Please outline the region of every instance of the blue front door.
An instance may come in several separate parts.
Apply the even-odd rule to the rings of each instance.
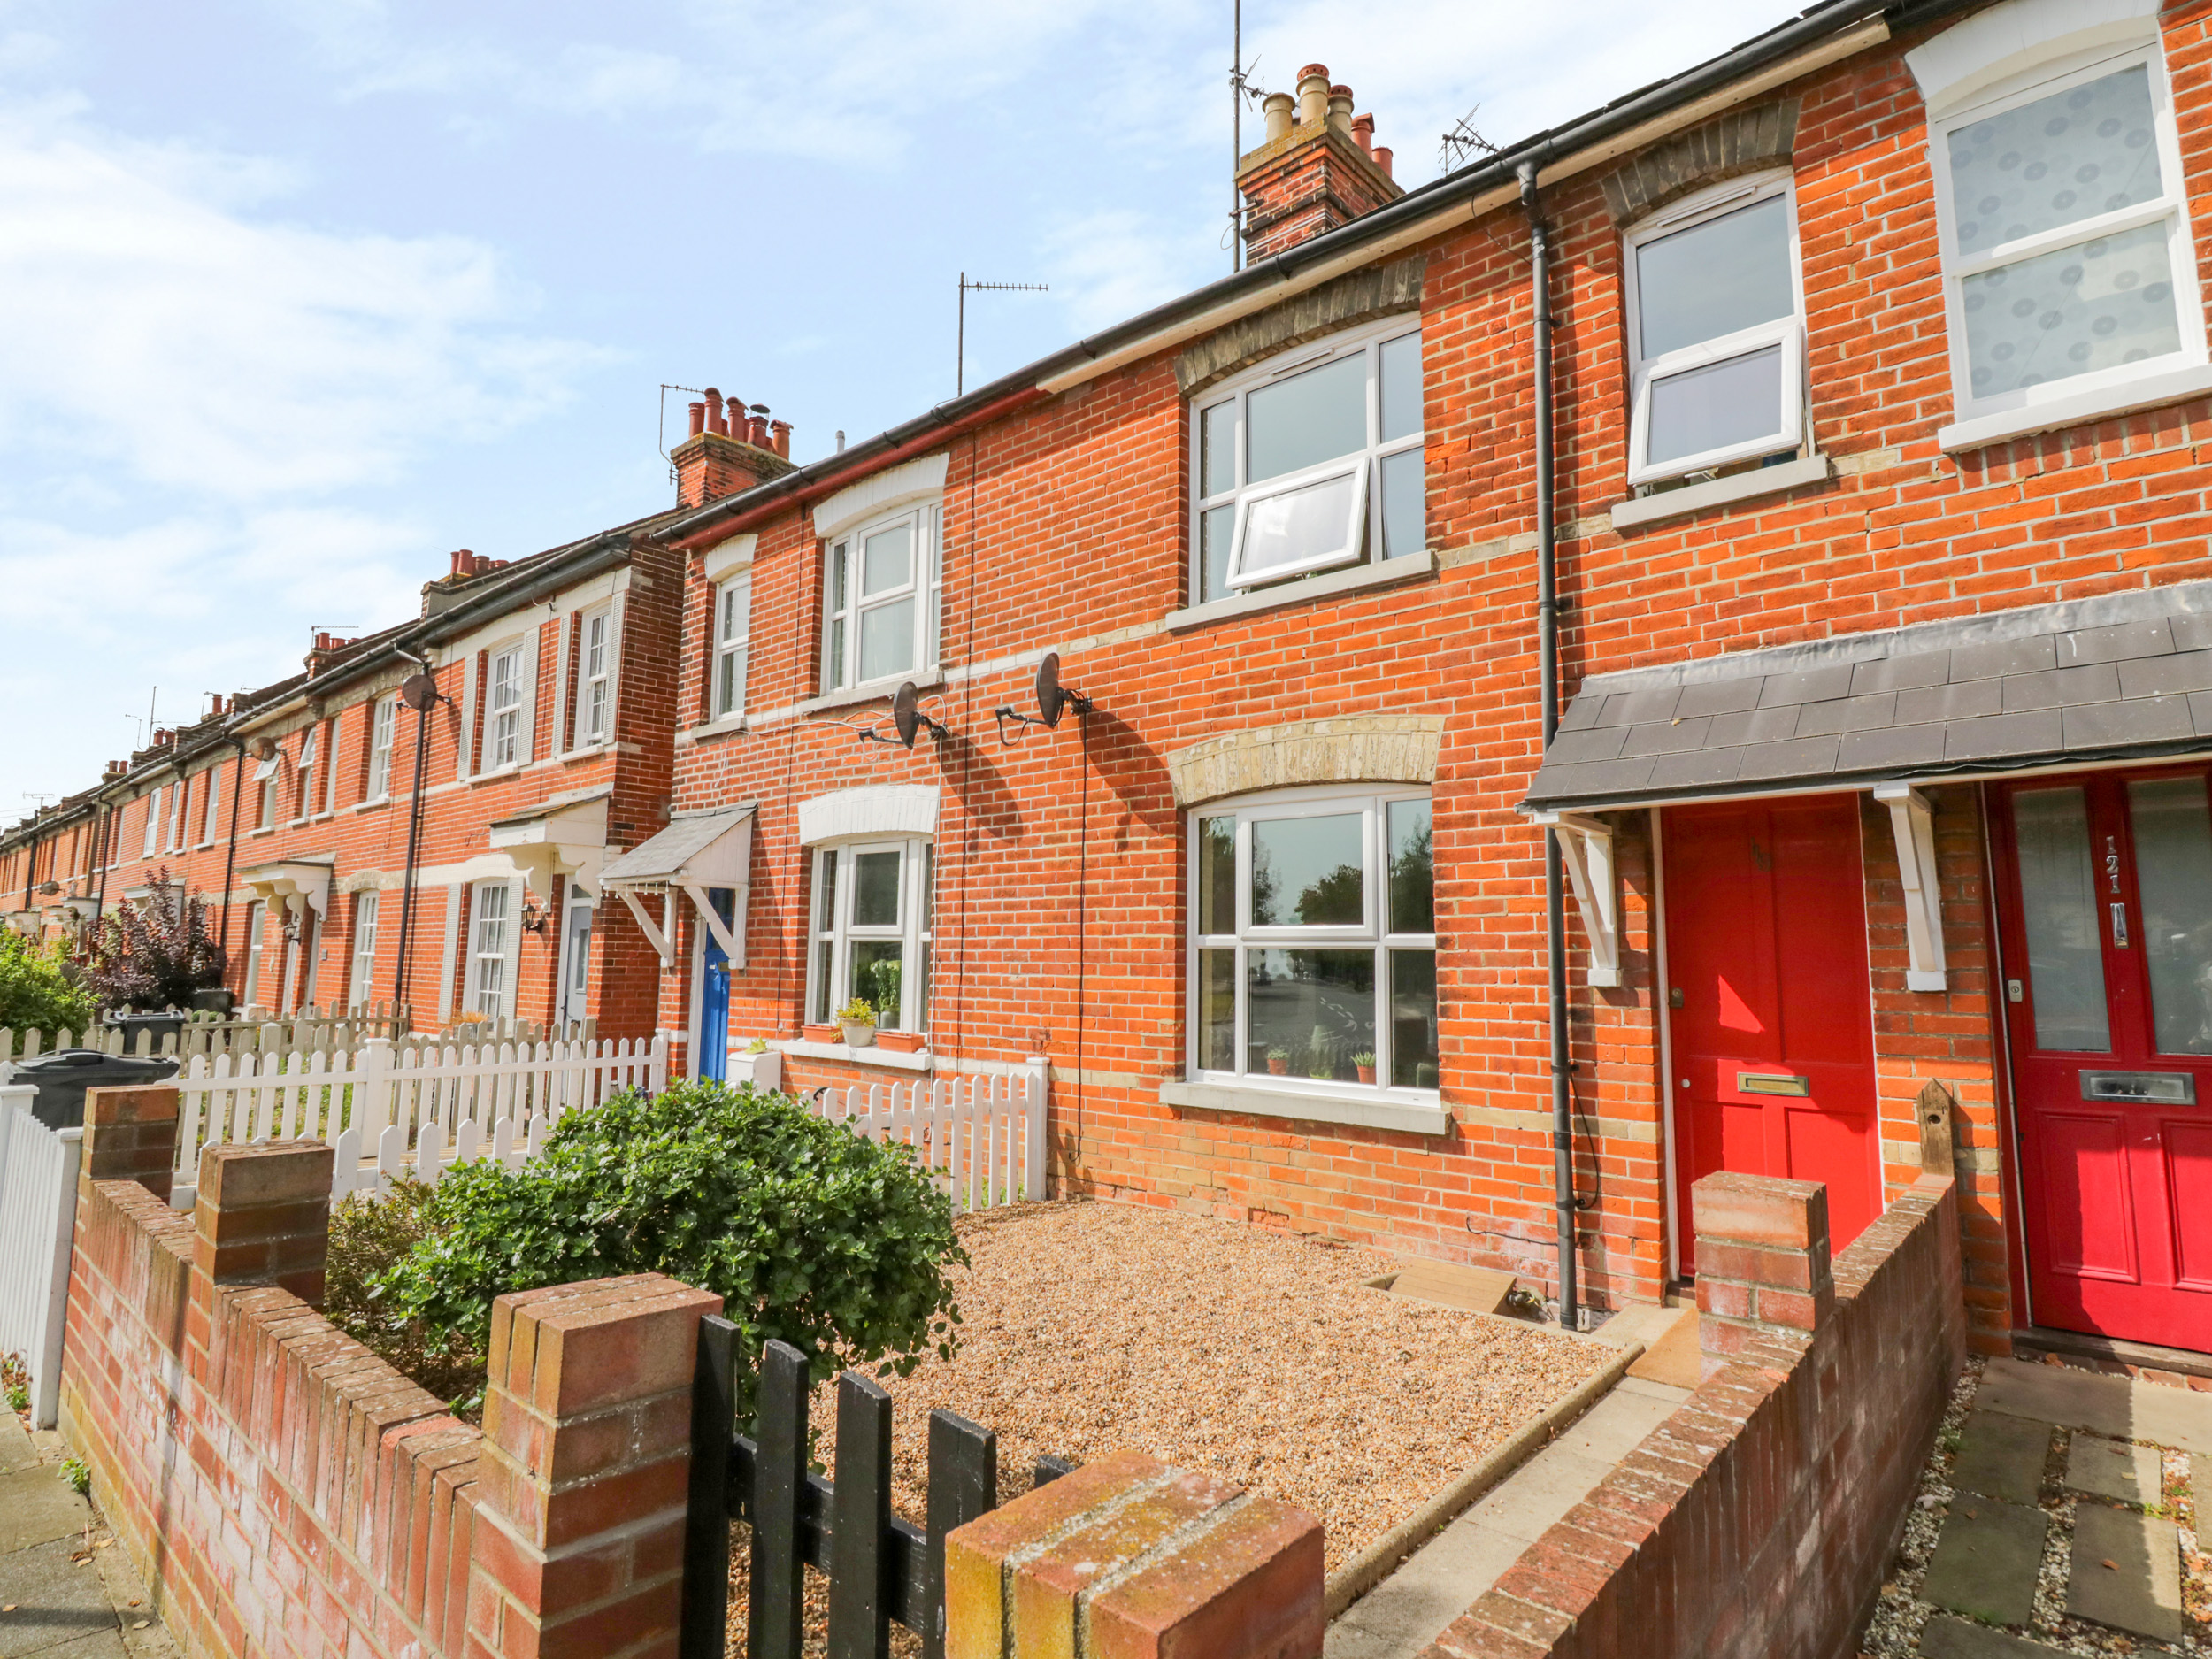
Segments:
[[[728,1033],[729,965],[726,956],[710,928],[704,933],[697,1076],[718,1081],[726,1080]],[[707,897],[726,928],[734,931],[734,888],[707,888]]]

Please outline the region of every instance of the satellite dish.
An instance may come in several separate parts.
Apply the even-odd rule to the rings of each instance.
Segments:
[[[434,677],[428,673],[419,672],[403,680],[399,688],[401,699],[411,708],[419,712],[426,712],[439,700]]]
[[[918,709],[918,693],[913,682],[902,683],[891,699],[894,723],[899,743],[910,749],[914,747],[923,718]]]
[[[1060,658],[1056,651],[1046,655],[1040,665],[1035,679],[1035,695],[1042,723],[1048,727],[1056,727],[1071,697],[1060,686]]]

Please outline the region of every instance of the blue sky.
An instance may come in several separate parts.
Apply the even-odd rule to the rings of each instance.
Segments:
[[[967,375],[971,387],[1228,269],[1228,0],[932,0],[927,4],[413,4],[400,0],[0,0],[0,823],[29,809],[25,792],[77,790],[132,745],[156,685],[161,724],[197,715],[206,697],[296,672],[313,627],[360,632],[408,617],[454,547],[512,558],[657,509],[673,496],[655,439],[659,383],[714,384],[791,419],[801,461],[905,419],[953,392],[956,276],[1050,283],[1050,293],[971,299]],[[1287,88],[1300,64],[1319,59],[1353,88],[1409,185],[1435,176],[1439,134],[1463,113],[1502,144],[1696,62],[1793,12],[1774,0],[1594,0],[1534,6],[1494,0],[1246,1],[1245,50],[1261,85]]]

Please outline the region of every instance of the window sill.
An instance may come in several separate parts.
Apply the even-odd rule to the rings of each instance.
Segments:
[[[679,733],[679,741],[689,743],[747,729],[746,718],[742,712],[697,724]]]
[[[480,770],[472,774],[467,780],[472,786],[489,782],[516,775],[524,770],[523,763],[512,762],[492,768]]]
[[[255,828],[247,832],[247,838],[251,839],[274,834],[276,826],[266,826]]]
[[[787,1040],[772,1045],[779,1051],[791,1056],[918,1072],[929,1069],[933,1057],[928,1049],[910,1053],[901,1053],[872,1046],[858,1048],[841,1043],[824,1043],[801,1040]]]
[[[1226,619],[1266,611],[1353,592],[1420,580],[1435,575],[1437,562],[1434,551],[1425,551],[1202,603],[1167,613],[1162,620],[1168,632],[1180,632]]]
[[[888,697],[910,679],[918,692],[926,693],[941,688],[946,683],[941,671],[932,670],[921,674],[898,676],[869,681],[842,690],[799,702],[795,708],[801,718],[828,710],[849,707]]]
[[[1681,518],[1717,507],[1778,494],[1826,480],[1834,474],[1832,462],[1826,457],[1816,456],[1617,503],[1609,510],[1610,523],[1617,533],[1658,522]]]
[[[370,798],[356,803],[349,809],[354,814],[387,807],[390,804],[391,798],[388,794]]]
[[[2107,387],[1998,413],[1959,421],[1939,429],[1935,437],[1941,450],[1952,453],[2079,425],[2196,397],[2212,391],[2212,365],[2192,365],[2120,385]]]
[[[1171,1081],[1161,1084],[1158,1097],[1164,1105],[1307,1120],[1432,1135],[1448,1133],[1452,1122],[1450,1112],[1440,1102],[1371,1095],[1338,1094],[1256,1085]]]
[[[605,740],[578,745],[561,754],[560,758],[565,764],[596,758],[609,751],[610,745]]]

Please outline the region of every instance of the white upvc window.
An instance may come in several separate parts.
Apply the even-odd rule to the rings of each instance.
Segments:
[[[1438,1088],[1438,1015],[1431,798],[1425,791],[1317,789],[1284,792],[1201,808],[1190,813],[1189,1071],[1193,1079],[1356,1094],[1382,1091],[1432,1095]]]
[[[185,836],[186,810],[191,781],[189,778],[180,780],[171,787],[168,820],[165,840],[166,849],[173,852],[183,848]]]
[[[218,762],[208,769],[205,774],[205,796],[201,840],[202,846],[211,844],[217,837],[219,823],[219,810],[224,767],[223,763]]]
[[[519,643],[493,652],[488,665],[486,730],[486,749],[488,758],[486,771],[518,764],[522,760],[523,682],[524,649]]]
[[[349,995],[351,1007],[366,1007],[373,1000],[380,895],[375,891],[365,891],[356,895],[353,927],[353,956]]]
[[[1425,544],[1423,351],[1418,318],[1399,317],[1291,349],[1199,396],[1193,406],[1191,585],[1194,603],[1217,599],[1264,584],[1344,565],[1419,553]]]
[[[157,849],[163,796],[163,790],[157,787],[146,798],[146,813],[142,839],[142,857],[153,856]]]
[[[712,718],[738,718],[744,712],[749,636],[751,572],[747,568],[725,580],[718,588],[715,618]]]
[[[880,1028],[916,1032],[928,1030],[933,933],[933,844],[926,838],[851,843],[816,849],[810,933],[809,1018],[818,1024],[834,1020],[838,1010],[856,995],[870,1002]]]
[[[279,776],[283,757],[280,749],[257,764],[254,776],[260,790],[257,828],[266,829],[274,826],[278,810]]]
[[[1798,450],[1804,441],[1803,300],[1793,180],[1786,173],[1732,180],[1686,198],[1629,231],[1625,240],[1624,275],[1631,373],[1630,484],[1639,485]]]
[[[507,957],[511,886],[504,882],[481,882],[474,887],[474,914],[471,939],[470,1008],[489,1020],[503,1018],[508,1011]]]
[[[365,795],[366,801],[377,801],[389,798],[392,764],[397,723],[398,699],[395,695],[379,699],[373,706],[370,732],[367,771]]]
[[[915,678],[935,665],[939,633],[941,571],[938,547],[941,511],[933,505],[908,509],[837,536],[826,547],[820,679],[824,693]]]
[[[338,803],[339,777],[341,769],[338,763],[342,733],[342,713],[333,715],[325,728],[324,748],[327,757],[324,770],[321,810],[326,813],[334,812]]]
[[[2080,53],[2010,79],[1932,122],[1930,141],[1943,256],[1956,416],[1962,421],[2113,389],[2122,398],[2129,381],[2206,363],[2204,326],[2171,97],[2162,53],[2154,43],[2085,59]]]
[[[310,726],[304,732],[296,764],[293,822],[304,820],[313,809],[314,793],[314,771],[317,757],[316,728]]]
[[[612,687],[611,610],[605,608],[586,614],[580,620],[575,744],[580,748],[603,743],[609,740]]]

